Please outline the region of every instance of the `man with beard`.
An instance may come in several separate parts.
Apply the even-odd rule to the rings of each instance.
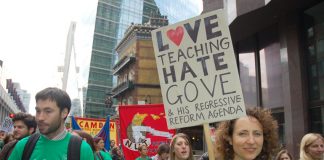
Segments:
[[[36,131],[37,124],[36,123],[35,117],[31,115],[26,113],[21,112],[16,114],[15,115],[12,119],[14,126],[13,136],[15,140],[5,145],[1,151],[0,155],[1,159],[2,160],[7,160],[9,157],[11,153],[17,142],[18,141],[32,134]]]
[[[79,151],[79,155],[70,155],[70,139],[74,139],[71,134],[66,130],[64,122],[68,115],[71,107],[71,100],[68,94],[64,91],[60,89],[51,87],[43,90],[37,93],[35,97],[36,101],[36,120],[40,135],[35,145],[31,151],[28,149],[31,148],[29,145],[31,141],[28,141],[29,137],[24,138],[17,143],[8,160],[27,159],[40,159],[55,160],[59,159],[62,160],[71,159],[77,156],[79,156],[81,160],[93,160],[94,156],[92,150],[90,146],[86,141],[82,141],[80,147]],[[24,147],[27,144],[28,147]],[[26,148],[28,152],[26,152],[25,148]],[[25,155],[27,154],[31,157]],[[72,149],[75,147],[71,147]]]

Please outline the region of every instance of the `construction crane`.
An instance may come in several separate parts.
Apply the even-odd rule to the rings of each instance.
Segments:
[[[76,56],[74,44],[74,35],[76,27],[76,22],[71,22],[69,29],[68,35],[67,37],[65,55],[64,62],[64,66],[62,66],[58,68],[59,72],[63,72],[62,83],[62,90],[66,91],[67,90],[70,68],[72,53],[73,55],[74,65],[75,73],[78,74],[79,72],[79,67],[77,67],[76,62]],[[80,103],[81,109],[82,111],[82,101],[80,96],[80,92],[78,79],[76,76],[76,85],[77,89],[78,99],[80,99]],[[82,112],[81,113],[82,115]]]

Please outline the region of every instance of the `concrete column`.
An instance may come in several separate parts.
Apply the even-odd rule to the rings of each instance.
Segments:
[[[306,75],[304,75],[304,71],[305,67],[304,63],[302,59],[304,53],[303,52],[301,44],[301,31],[300,20],[297,13],[292,13],[282,16],[279,22],[280,42],[280,51],[282,68],[283,84],[284,107],[285,125],[285,141],[287,149],[291,152],[294,157],[293,159],[299,158],[299,147],[300,141],[303,135],[307,132],[308,128],[307,118],[308,113],[306,96],[305,83]]]
[[[224,8],[224,4],[223,0],[202,0],[203,2],[203,12],[201,13],[206,13],[211,11],[219,9]]]

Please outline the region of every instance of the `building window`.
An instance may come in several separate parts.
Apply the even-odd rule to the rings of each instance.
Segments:
[[[310,110],[310,122],[311,120],[310,128],[310,132],[319,133],[324,134],[324,127],[323,129],[324,123],[324,106],[315,106],[317,107],[312,107]]]
[[[280,52],[280,46],[277,25],[273,25],[255,34],[250,37],[238,42],[237,48],[239,61],[239,67],[241,84],[245,102],[247,105],[264,107],[273,109],[278,108],[283,106],[282,91],[282,74]]]
[[[239,68],[241,85],[244,98],[245,102],[245,104],[252,106],[258,106],[257,85],[257,80],[256,75],[257,77],[256,68],[255,57],[255,53],[256,43],[254,37],[246,39],[238,44],[239,56],[238,54],[239,62]]]
[[[309,98],[310,102],[309,108],[310,128],[310,132],[320,133],[323,134],[324,132],[324,16],[323,18],[324,12],[324,2],[322,2],[308,9],[304,13],[304,36],[306,40],[305,43],[305,50],[307,58],[307,70]]]
[[[282,71],[281,66],[280,47],[278,31],[278,25],[273,25],[259,32],[252,36],[240,41],[236,45],[236,51],[238,52],[240,77],[242,90],[244,96],[245,104],[249,106],[258,106],[271,109],[273,113],[274,118],[278,121],[279,127],[279,132],[280,142],[284,143],[285,139],[284,135],[285,131],[284,126],[285,123],[284,118],[285,120],[283,109]]]
[[[309,98],[311,102],[311,107],[315,107],[315,106],[324,104],[324,17],[323,19],[324,11],[324,2],[322,2],[317,5],[309,9],[304,12],[304,30],[306,42],[305,45],[305,49],[307,57],[308,75],[308,80]]]
[[[276,25],[268,28],[259,33],[258,32],[258,36],[259,44],[258,42],[259,54],[260,74],[261,84],[262,106],[268,108],[275,108],[283,106],[282,77],[281,61],[280,54],[280,48],[278,32]]]
[[[285,120],[284,116],[283,107],[278,109],[277,108],[274,112],[273,110],[272,116],[275,117],[273,118],[277,120],[278,125],[279,139],[281,145],[282,143],[285,147],[286,144],[285,143],[285,136],[284,138],[285,132]]]
[[[257,106],[257,102],[256,83],[255,62],[255,57],[253,52],[248,53],[240,54],[239,53],[239,58],[240,76],[241,84],[245,102],[247,105],[256,106]]]

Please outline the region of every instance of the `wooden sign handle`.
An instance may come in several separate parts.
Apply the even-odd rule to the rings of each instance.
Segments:
[[[209,124],[207,123],[203,123],[204,133],[207,146],[208,152],[208,154],[209,160],[215,160],[214,150],[214,146],[213,146],[211,137],[210,132]]]

